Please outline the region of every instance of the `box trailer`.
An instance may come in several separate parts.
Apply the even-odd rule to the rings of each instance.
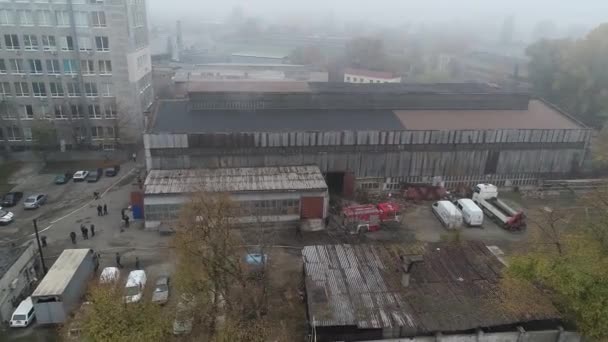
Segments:
[[[63,251],[59,257],[42,280],[32,295],[37,322],[41,324],[57,324],[64,323],[67,319],[72,310],[78,307],[81,299],[86,292],[87,284],[94,274],[95,262],[93,249],[68,249]]]

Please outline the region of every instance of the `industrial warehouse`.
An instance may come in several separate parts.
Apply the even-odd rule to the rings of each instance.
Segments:
[[[576,174],[582,165],[591,134],[587,127],[552,105],[518,90],[503,89],[485,84],[349,84],[290,82],[216,82],[212,83],[191,83],[187,99],[160,100],[150,118],[148,130],[144,136],[147,169],[164,169],[267,167],[317,165],[325,178],[330,192],[351,196],[356,189],[375,190],[396,190],[406,183],[426,183],[438,178],[448,187],[489,182],[501,186],[517,186],[536,185],[539,180]]]

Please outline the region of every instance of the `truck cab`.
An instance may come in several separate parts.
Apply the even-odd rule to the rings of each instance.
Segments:
[[[477,201],[478,198],[488,200],[486,199],[494,198],[498,197],[498,189],[495,185],[485,183],[487,184],[480,184],[476,185],[473,189],[473,201]]]

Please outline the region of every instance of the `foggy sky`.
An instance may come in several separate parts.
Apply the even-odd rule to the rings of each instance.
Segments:
[[[408,21],[429,22],[463,20],[483,22],[491,22],[510,15],[514,15],[518,23],[523,26],[530,25],[542,20],[551,20],[560,26],[577,24],[591,27],[608,20],[608,0],[220,0],[148,0],[150,15],[154,18],[182,17],[187,18],[199,17],[203,20],[222,19],[236,6],[240,6],[247,15],[263,17],[264,19],[280,21],[282,16],[300,15],[314,17],[330,13],[338,20],[364,20],[377,23],[398,24]]]

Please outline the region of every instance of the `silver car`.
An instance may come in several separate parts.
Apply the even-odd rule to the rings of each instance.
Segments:
[[[152,298],[152,302],[158,304],[163,305],[168,301],[169,293],[169,277],[165,276],[157,278],[154,291]]]
[[[45,203],[47,199],[47,195],[43,194],[36,194],[30,196],[25,199],[24,204],[24,208],[27,209],[36,209],[38,208]]]

